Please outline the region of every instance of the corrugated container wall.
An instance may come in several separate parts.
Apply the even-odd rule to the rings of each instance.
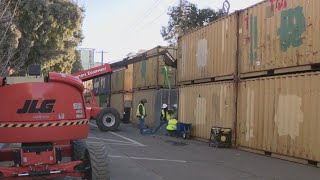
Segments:
[[[165,84],[165,80],[164,76],[163,69],[166,66],[163,60],[163,56],[156,56],[145,61],[141,61],[133,65],[133,85],[134,89],[142,88],[147,87],[152,87],[156,86],[163,87]],[[163,50],[167,49],[174,58],[177,59],[177,54],[176,49],[170,48],[158,47],[147,51],[148,56],[149,55],[155,54],[162,51]],[[176,69],[171,67],[167,66],[170,85],[173,86],[176,84]]]
[[[202,28],[198,29],[179,38],[178,57],[178,80],[179,82],[195,80],[231,75],[235,74],[236,65],[237,39],[237,14],[233,14],[220,19]]]
[[[119,112],[121,120],[123,118],[124,106],[124,94],[120,93],[118,94],[111,94],[110,101],[110,106],[114,108]]]
[[[139,122],[138,118],[136,117],[136,113],[137,107],[141,99],[145,99],[149,102],[145,104],[146,112],[147,116],[145,120],[145,124],[149,127],[153,127],[157,126],[160,122],[160,117],[161,105],[164,103],[168,104],[169,107],[172,107],[173,105],[178,103],[178,91],[177,89],[167,90],[163,89],[161,90],[150,90],[134,91],[133,96],[132,107],[132,117],[133,123],[134,123],[138,124]]]
[[[97,96],[100,98],[96,99],[100,101],[98,103],[100,107],[107,107],[105,106],[110,107],[110,94],[105,94],[107,95],[101,95]]]
[[[109,94],[111,93],[111,77],[110,75],[106,75],[98,78],[93,79],[93,91],[94,95]]]
[[[93,90],[93,80],[87,80],[89,81],[84,81],[83,84],[86,89]]]
[[[231,128],[234,132],[235,118],[235,110],[236,106],[235,101],[235,90],[233,82],[223,82],[221,83],[214,83],[198,85],[187,86],[179,88],[179,121],[187,123],[192,123],[192,135],[201,138],[205,139],[209,139],[210,135],[210,131],[212,126],[222,127],[227,128]]]
[[[320,0],[293,0],[271,1],[269,0],[251,7],[241,12],[239,17],[240,25],[239,31],[240,51],[240,59],[241,73],[268,70],[316,63],[320,63],[320,22],[319,24],[320,13],[319,9],[320,5]]]
[[[112,73],[111,76],[111,92],[132,92],[133,84],[133,64],[130,64],[126,70],[124,70]]]
[[[320,73],[310,73],[306,74],[302,74],[255,79],[242,81],[240,85],[238,112],[238,120],[237,124],[238,133],[237,142],[240,146],[267,151],[283,155],[316,161],[320,162],[320,120],[320,113],[319,109],[320,105]]]

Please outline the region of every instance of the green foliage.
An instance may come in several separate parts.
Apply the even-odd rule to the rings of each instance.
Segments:
[[[80,71],[84,70],[82,66],[81,61],[80,52],[78,51],[76,51],[76,59],[74,63],[73,64],[71,72],[73,74]]]
[[[161,29],[161,34],[165,41],[169,42],[170,46],[175,46],[177,43],[177,38],[182,35],[193,29],[198,28],[204,26],[213,21],[218,19],[226,14],[221,10],[216,11],[212,9],[208,8],[203,9],[199,9],[196,4],[191,3],[186,0],[183,0],[182,3],[177,6],[170,7],[168,13],[170,17],[168,24],[165,28],[164,25]]]
[[[19,57],[25,60],[20,70],[20,74],[24,74],[27,67],[31,64],[41,64],[44,73],[51,71],[70,73],[73,65],[76,60],[76,48],[82,40],[82,34],[81,29],[83,18],[83,10],[75,3],[70,0],[24,0],[22,1],[16,0],[11,1],[19,2],[17,8],[17,12],[14,18],[14,24],[21,35],[16,44],[12,43],[11,45],[16,45],[18,50],[15,56],[15,59]],[[19,67],[12,64],[13,68],[18,69]]]

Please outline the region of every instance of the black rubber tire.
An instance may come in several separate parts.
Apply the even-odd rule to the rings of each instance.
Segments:
[[[90,144],[85,154],[85,159],[88,163],[89,167],[86,172],[86,178],[84,179],[91,180],[110,180],[110,174],[108,164],[109,164],[108,159],[108,152],[106,146],[103,144]]]
[[[120,124],[121,121],[119,112],[116,109],[108,107],[109,108],[104,108],[98,115],[96,119],[96,123],[98,127],[100,130],[105,132],[110,131],[114,131],[118,130],[118,128]],[[115,122],[112,126],[108,126],[104,125],[103,121],[103,117],[108,114],[113,115],[114,119],[115,117]]]
[[[72,150],[71,159],[73,161],[83,160],[85,156],[85,152],[87,148],[86,142],[83,140],[72,140],[71,143]]]

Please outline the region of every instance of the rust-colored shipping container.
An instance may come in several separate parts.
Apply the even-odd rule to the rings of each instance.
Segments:
[[[134,89],[144,88],[151,87],[163,87],[165,84],[165,80],[163,70],[164,67],[167,67],[170,84],[171,86],[175,86],[176,82],[176,69],[171,67],[166,66],[163,60],[163,56],[157,56],[151,58],[144,61],[141,61],[137,63],[134,63],[133,68],[133,83]],[[170,54],[175,58],[173,59],[177,59],[177,51],[173,48],[157,47],[155,48],[150,50],[146,52],[148,56],[149,55],[152,55],[160,52],[163,50],[168,50]]]
[[[224,127],[225,128],[230,128],[234,131],[236,107],[235,96],[235,91],[234,82],[222,82],[220,83],[213,83],[187,86],[179,88],[179,121],[187,123],[192,123],[192,135],[201,138],[206,139],[210,139],[210,131],[212,126]]]
[[[178,82],[181,82],[193,80],[198,80],[216,77],[221,77],[228,76],[232,79],[235,73],[236,68],[237,50],[237,13],[235,13],[213,22],[206,26],[191,32],[180,37],[178,43]]]
[[[242,81],[240,84],[238,104],[237,140],[237,144],[241,146],[274,153],[287,156],[316,161],[320,162],[320,137],[319,139],[320,131],[320,113],[319,109],[320,105],[320,73],[308,73],[301,74],[260,78]]]
[[[130,64],[126,70],[118,71],[111,74],[111,92],[132,92],[133,84],[133,64]]]
[[[241,12],[239,18],[239,45],[240,53],[239,57],[240,63],[240,72],[243,74],[261,71],[272,70],[277,70],[281,73],[280,68],[285,68],[320,63],[320,22],[319,24],[320,13],[319,9],[320,5],[320,0],[283,0],[279,1],[273,0],[268,0],[248,8]]]

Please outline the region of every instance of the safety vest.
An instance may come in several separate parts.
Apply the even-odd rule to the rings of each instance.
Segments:
[[[168,114],[168,110],[166,114],[166,118],[167,120],[171,119],[171,117],[169,113]],[[161,112],[163,118],[165,115],[165,111],[163,110]]]
[[[139,104],[136,111],[136,116],[145,116],[146,113],[144,105],[141,103],[139,103]],[[140,114],[140,110],[139,112],[140,106],[142,106],[142,114]]]
[[[178,121],[175,119],[170,119],[169,121],[168,119],[168,124],[166,128],[168,130],[176,130],[177,129],[177,125]]]

